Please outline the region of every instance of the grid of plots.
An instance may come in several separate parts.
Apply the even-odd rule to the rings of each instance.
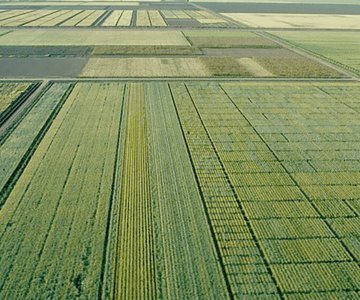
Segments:
[[[9,163],[1,173],[2,217],[0,221],[0,248],[1,282],[0,298],[38,298],[42,295],[92,298],[111,294],[114,298],[156,298],[160,295],[170,298],[192,299],[204,297],[208,298],[325,299],[354,299],[359,297],[360,275],[359,259],[360,231],[360,158],[359,154],[360,134],[360,85],[356,83],[251,83],[160,82],[143,83],[53,83],[0,146],[0,159]],[[12,86],[15,92],[27,86]]]
[[[172,84],[173,94],[195,169],[225,266],[232,292],[240,299],[247,295],[284,295],[290,299],[307,295],[311,298],[355,297],[360,283],[359,254],[359,201],[360,197],[359,162],[359,85],[318,85],[250,85],[234,83],[224,84]]]
[[[210,12],[201,10],[107,10],[85,10],[63,9],[58,10],[42,9],[37,10],[11,10],[0,12],[0,26],[8,27],[27,26],[41,26],[45,27],[62,26],[82,26],[127,27],[131,26],[148,27],[183,26],[206,27],[224,27],[232,25],[227,20],[222,17]]]

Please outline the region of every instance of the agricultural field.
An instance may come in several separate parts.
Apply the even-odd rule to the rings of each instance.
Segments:
[[[76,29],[60,31],[54,31],[43,29],[33,29],[29,30],[14,30],[4,35],[0,36],[0,45],[9,46],[77,46],[91,45],[95,46],[100,45],[156,45],[167,45],[180,46],[189,45],[188,41],[185,38],[179,31],[145,31],[147,32],[126,30],[121,31],[113,30],[105,30],[105,29],[93,31],[89,30],[82,30],[80,35]]]
[[[207,77],[211,75],[198,58],[121,58],[123,59],[115,58],[91,58],[82,71],[80,76],[85,77],[171,77],[175,76],[194,77]],[[145,69],[144,66],[148,66]]]
[[[247,26],[257,28],[296,28],[325,29],[360,29],[360,15],[338,15],[316,14],[257,14],[235,13],[225,13],[224,15]]]
[[[172,299],[287,300],[360,299],[360,51],[359,29],[360,4],[354,0],[277,0],[139,1],[49,1],[0,1],[0,299]]]

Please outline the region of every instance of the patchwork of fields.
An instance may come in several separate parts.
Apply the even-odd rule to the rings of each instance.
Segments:
[[[122,2],[89,0],[60,2],[0,2],[0,299],[287,299],[291,300],[358,299],[360,295],[360,42],[358,23],[360,10],[355,0],[292,0],[287,2],[237,0],[227,3],[212,0],[202,3],[168,1]]]
[[[0,10],[0,26],[5,27],[89,27],[93,26],[116,27],[127,27],[131,26],[142,27],[162,27],[171,26],[180,27],[190,21],[193,26],[202,27],[224,27],[231,26],[230,22],[220,16],[205,10],[148,10],[144,9],[134,10],[128,9],[124,10],[116,9],[117,10],[88,9],[84,10],[80,9],[42,9],[38,10],[28,9],[18,9],[14,10]]]
[[[69,298],[84,297],[156,298],[162,295],[167,298],[228,298],[230,293],[237,298],[260,296],[298,298],[303,296],[356,298],[360,282],[359,255],[360,160],[358,155],[359,133],[360,86],[356,84],[246,83],[103,83],[53,83],[0,147],[0,158],[8,163],[2,174],[2,204],[0,224],[1,297],[34,298],[63,295]],[[13,90],[24,88],[19,83]]]

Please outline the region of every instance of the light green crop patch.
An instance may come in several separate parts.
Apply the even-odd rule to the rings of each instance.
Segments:
[[[269,240],[260,242],[263,246],[265,254],[271,263],[304,263],[309,262],[332,261],[345,261],[351,259],[349,255],[338,240],[334,238],[330,239],[312,239],[286,240]]]
[[[178,31],[134,31],[126,30],[122,31],[110,30],[84,30],[80,32],[75,30],[58,31],[44,30],[40,30],[17,30],[3,36],[0,36],[0,45],[29,45],[33,46],[48,45],[121,45],[164,45],[185,46],[189,46],[189,44],[185,37]]]
[[[359,285],[360,272],[358,266],[355,262],[343,262],[339,263],[334,263],[330,264],[326,263],[312,264],[280,265],[276,265],[272,267],[275,277],[279,280],[280,288],[286,292],[309,292],[319,290],[326,291],[332,288],[338,290],[354,289],[355,287]]]
[[[325,58],[330,61],[334,62],[346,67],[350,68],[358,74],[360,74],[360,32],[346,32],[310,31],[305,32],[293,31],[282,31],[280,32],[273,32],[271,33],[293,44]]]

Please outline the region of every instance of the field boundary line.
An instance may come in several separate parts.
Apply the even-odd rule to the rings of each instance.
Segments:
[[[0,82],[13,82],[36,81],[66,82],[128,82],[126,83],[135,82],[152,82],[156,81],[163,82],[163,81],[170,82],[176,81],[187,82],[195,82],[193,81],[205,82],[273,82],[291,83],[294,82],[302,83],[317,82],[349,82],[355,83],[360,81],[360,78],[353,77],[335,78],[333,77],[305,78],[265,77],[68,77],[50,78],[46,77],[22,78],[0,78]]]
[[[125,96],[126,94],[127,86],[125,83],[122,89],[123,93],[121,106],[118,123],[119,128],[117,137],[116,150],[114,161],[112,188],[110,197],[109,202],[108,215],[104,243],[104,250],[102,259],[99,285],[97,294],[98,294],[97,298],[100,300],[109,298],[109,294],[112,293],[113,288],[110,280],[110,291],[108,288],[109,284],[108,280],[109,280],[108,276],[114,266],[109,270],[108,266],[110,255],[114,250],[111,246],[111,229],[118,224],[118,217],[117,210],[113,211],[114,209],[114,204],[116,204],[118,196],[118,191],[119,187],[118,185],[119,173],[121,172],[120,168],[119,168],[123,150],[121,146],[121,141],[123,134],[122,130],[124,117]],[[117,240],[115,237],[115,245],[117,244]],[[112,275],[110,275],[110,279],[112,280]]]

